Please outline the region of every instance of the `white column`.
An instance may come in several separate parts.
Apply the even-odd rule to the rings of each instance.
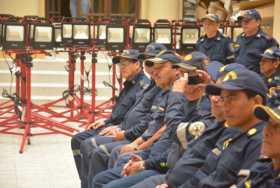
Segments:
[[[274,3],[274,11],[273,15],[274,13],[273,20],[274,18],[273,23],[273,35],[279,43],[280,41],[280,17],[278,15],[280,11],[280,2],[279,0],[275,0]]]

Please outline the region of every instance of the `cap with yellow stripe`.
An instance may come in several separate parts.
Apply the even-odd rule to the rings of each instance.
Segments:
[[[254,111],[255,116],[259,119],[260,119],[264,121],[270,121],[280,126],[280,109],[278,106],[277,108],[273,108],[273,109],[267,106],[261,105],[256,105]]]

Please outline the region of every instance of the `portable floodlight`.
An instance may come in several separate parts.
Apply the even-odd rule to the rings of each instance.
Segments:
[[[200,36],[200,27],[197,26],[196,22],[184,22],[182,25],[181,30],[181,34],[180,47],[181,51],[184,51],[188,53],[188,52],[192,52],[195,48],[197,42]]]
[[[58,17],[52,17],[51,20],[54,31],[54,47],[58,48],[63,47],[62,40],[62,17],[60,16],[56,16]]]
[[[73,43],[76,45],[83,46],[87,45],[87,47],[90,43],[91,38],[90,35],[90,25],[86,18],[75,18],[73,21]]]
[[[167,20],[159,19],[161,20],[157,20],[154,25],[154,29],[153,38],[155,43],[159,43],[164,45],[168,48],[172,48],[172,29],[171,23]]]
[[[31,46],[31,41],[33,40],[34,36],[34,24],[40,23],[42,18],[37,17],[39,16],[32,15],[28,15],[23,17],[23,21],[25,26],[25,31],[26,31],[25,35],[26,41],[26,46]]]
[[[94,39],[97,45],[103,47],[105,46],[107,35],[106,31],[107,27],[107,25],[111,22],[108,20],[101,20],[97,21],[94,25]]]
[[[152,30],[151,23],[146,19],[142,19],[144,20],[139,19],[134,25],[133,27],[132,42],[132,48],[138,49],[140,51],[144,51],[146,47],[150,42],[151,44],[152,38]]]
[[[49,23],[41,23],[37,24],[34,24],[33,35],[33,37],[31,41],[31,47],[35,49],[52,49],[54,46],[54,30],[53,26]]]
[[[106,27],[106,49],[109,50],[121,50],[125,48],[125,27],[120,24],[111,24]]]
[[[71,18],[65,17],[67,18],[63,18],[62,23],[61,30],[61,34],[63,46],[71,46],[73,42],[73,23],[72,25],[73,19]]]
[[[15,16],[8,14],[0,14],[0,47],[2,47],[3,36],[4,24],[7,20]]]
[[[25,41],[26,43],[25,36],[25,28],[22,22],[15,19],[10,19],[2,26],[3,30],[2,41],[3,49],[7,50],[8,49],[23,49],[25,46]]]

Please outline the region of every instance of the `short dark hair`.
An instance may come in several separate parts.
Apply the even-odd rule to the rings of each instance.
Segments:
[[[265,105],[266,103],[266,97],[259,94],[254,91],[248,89],[244,89],[246,90],[242,90],[244,91],[246,95],[249,99],[254,97],[258,95],[260,95],[261,96],[263,100],[262,99],[262,104]]]

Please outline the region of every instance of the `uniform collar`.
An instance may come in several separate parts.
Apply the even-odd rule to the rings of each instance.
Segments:
[[[245,38],[261,38],[264,34],[265,33],[261,30],[263,29],[259,29],[257,33],[254,35],[247,37],[246,37],[244,32],[240,35]]]
[[[142,70],[140,71],[138,71],[140,72],[136,74],[133,79],[125,81],[131,83],[134,85],[135,84],[140,80],[141,80],[144,75],[144,71]]]
[[[214,37],[210,38],[207,37],[207,35],[204,35],[204,38],[210,40],[219,40],[217,41],[222,40],[220,39],[224,36],[219,32],[221,31],[217,31],[216,35]]]

